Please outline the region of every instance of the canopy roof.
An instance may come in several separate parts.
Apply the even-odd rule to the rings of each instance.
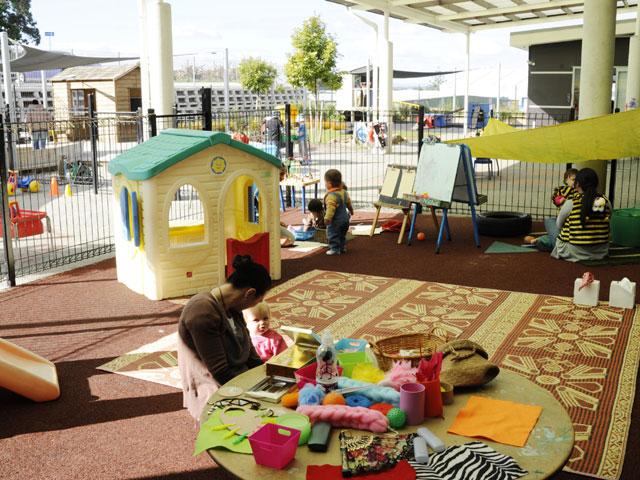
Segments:
[[[84,81],[107,80],[117,80],[131,72],[139,68],[139,64],[119,66],[117,65],[103,66],[84,66],[68,68],[51,78],[51,82],[70,81]]]
[[[458,71],[446,71],[424,72],[415,72],[409,71],[393,70],[393,78],[398,79],[418,78],[435,76],[452,74],[460,72]],[[366,74],[367,70],[367,66],[364,66],[350,71],[349,73],[355,75],[362,74]]]
[[[113,175],[123,174],[127,179],[140,181],[149,179],[185,159],[211,146],[219,144],[225,144],[248,153],[279,168],[282,166],[280,160],[264,151],[249,145],[231,139],[229,135],[223,133],[184,129],[167,129],[160,132],[158,136],[153,137],[145,142],[130,149],[117,156],[108,163],[108,171]]]
[[[69,54],[65,52],[42,50],[34,47],[18,44],[18,54],[17,58],[11,60],[11,72],[26,72],[42,70],[63,69],[78,66],[129,60],[134,60],[138,57],[98,57],[80,56]]]
[[[378,14],[383,14],[386,9],[391,17],[449,32],[464,32],[498,28],[506,28],[539,23],[549,23],[555,21],[582,19],[584,10],[584,0],[414,0],[326,0],[356,9]],[[627,12],[635,13],[638,0],[616,0],[618,13]]]

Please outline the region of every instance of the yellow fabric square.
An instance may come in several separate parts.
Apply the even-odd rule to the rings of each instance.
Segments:
[[[466,405],[458,414],[447,432],[470,437],[480,437],[489,439],[499,443],[520,447],[524,446],[542,411],[542,407],[476,396],[471,396]]]

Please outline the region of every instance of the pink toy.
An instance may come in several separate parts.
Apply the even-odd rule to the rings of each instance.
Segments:
[[[385,379],[377,384],[381,386],[391,387],[398,391],[400,390],[400,386],[406,383],[411,383],[416,382],[416,374],[417,368],[412,368],[410,361],[403,360],[401,361],[394,361],[391,369],[385,374]]]
[[[388,426],[388,421],[387,417],[378,411],[362,407],[352,407],[341,405],[328,405],[324,406],[299,406],[296,411],[300,413],[308,416],[312,423],[321,422],[328,422],[334,427],[339,427],[359,429],[379,433],[387,432]]]

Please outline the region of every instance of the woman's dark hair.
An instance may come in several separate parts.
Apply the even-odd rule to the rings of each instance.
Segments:
[[[233,287],[238,289],[249,288],[254,288],[256,291],[256,296],[263,296],[271,287],[271,278],[266,268],[252,260],[251,256],[238,255],[234,257],[232,265],[235,271],[228,277],[227,282],[233,285]]]
[[[318,213],[323,211],[324,205],[323,207],[323,202],[319,199],[311,199],[308,204],[308,205],[307,209],[311,212]]]
[[[583,193],[580,216],[581,224],[584,226],[589,215],[592,211],[594,200],[601,195],[597,192],[598,182],[598,177],[595,171],[590,168],[582,168],[576,175],[575,184],[579,186],[582,189]]]

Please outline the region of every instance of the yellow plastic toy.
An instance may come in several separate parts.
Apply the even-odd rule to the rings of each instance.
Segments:
[[[7,185],[7,192],[9,196],[14,196],[16,188],[14,183],[10,182],[8,182]]]
[[[40,182],[36,180],[32,180],[29,184],[29,190],[31,193],[35,193],[39,192],[40,188]]]
[[[0,386],[37,402],[43,402],[57,399],[60,395],[57,373],[55,365],[44,358],[12,343],[0,338]]]

